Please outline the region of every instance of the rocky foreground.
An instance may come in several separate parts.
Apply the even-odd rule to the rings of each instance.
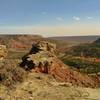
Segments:
[[[8,88],[7,88],[4,86],[0,86],[0,100],[100,100],[100,88],[97,89],[85,88],[73,86],[69,83],[61,82],[57,82],[54,78],[49,75],[47,75],[40,73],[31,73],[27,76],[29,77],[22,83],[18,84],[14,87],[12,88],[14,89]]]

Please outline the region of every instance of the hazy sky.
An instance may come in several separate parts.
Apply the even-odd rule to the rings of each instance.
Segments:
[[[100,35],[100,0],[0,0],[0,33],[9,33],[13,34],[16,33],[26,34],[24,33],[33,34],[40,34],[46,36],[51,36],[70,35]]]

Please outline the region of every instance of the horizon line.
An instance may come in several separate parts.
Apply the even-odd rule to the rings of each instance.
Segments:
[[[36,34],[30,33],[1,33],[0,31],[0,35],[31,35],[36,36],[34,35],[45,37],[78,37],[82,36],[80,37],[91,36],[100,36],[100,34],[94,34],[96,35],[90,34],[85,35],[87,34],[84,35],[60,35],[48,36],[44,35],[37,33],[39,34],[35,33]]]

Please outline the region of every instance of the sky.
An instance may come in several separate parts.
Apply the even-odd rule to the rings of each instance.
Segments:
[[[76,36],[81,35],[79,36],[88,35],[100,35],[100,0],[0,0],[0,34],[37,34],[45,36]]]

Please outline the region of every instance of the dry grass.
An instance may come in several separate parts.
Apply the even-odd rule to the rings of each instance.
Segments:
[[[8,60],[7,58],[5,61],[1,61],[0,64],[0,84],[2,84],[8,87],[12,86],[18,82],[22,82],[26,76],[27,75],[25,71],[21,68],[18,66],[18,64],[19,60],[15,59],[17,60],[13,59],[15,60],[12,59]]]

